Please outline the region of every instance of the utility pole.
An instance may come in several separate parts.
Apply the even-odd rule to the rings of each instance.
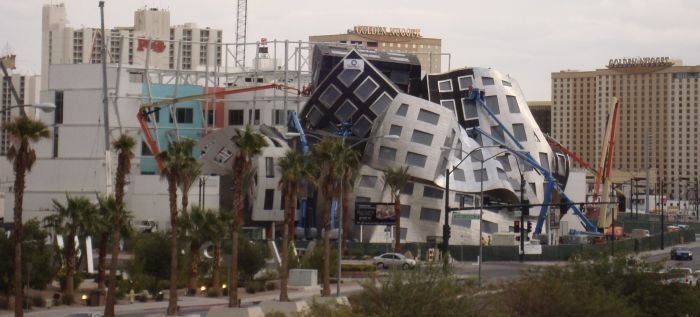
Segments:
[[[664,235],[665,227],[664,220],[665,216],[664,211],[664,207],[665,201],[664,203],[665,183],[665,176],[662,180],[661,185],[661,224],[660,245],[660,249],[664,251]]]
[[[520,200],[523,205],[521,208],[520,227],[521,225],[520,236],[520,250],[519,259],[522,264],[524,261],[524,241],[526,236],[525,231],[525,217],[527,213],[529,216],[529,208],[525,205],[524,195],[525,179],[522,173],[520,175],[521,179],[520,188]],[[516,162],[517,160],[519,158],[516,158]]]

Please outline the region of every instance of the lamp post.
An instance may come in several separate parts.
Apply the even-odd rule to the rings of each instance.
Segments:
[[[449,202],[449,190],[450,192],[449,178],[450,174],[455,170],[473,153],[484,148],[492,148],[496,147],[500,148],[504,148],[504,146],[498,145],[494,145],[492,146],[481,146],[474,149],[468,152],[464,152],[463,150],[449,147],[443,147],[440,149],[447,150],[453,150],[462,152],[467,153],[451,170],[446,167],[445,174],[445,197],[444,201],[445,213],[445,218],[443,228],[443,269],[446,270],[448,266],[449,262],[449,240],[450,236],[449,215],[450,211]]]
[[[522,205],[521,211],[520,222],[520,245],[519,260],[522,264],[524,261],[524,251],[525,229],[525,211],[530,209],[526,205],[525,207],[524,200],[524,194],[525,180],[524,175],[519,165],[519,159],[517,156],[515,159],[518,169],[520,176],[520,201]]]
[[[491,155],[490,157],[480,160],[481,168],[479,173],[480,177],[480,206],[479,229],[479,251],[478,274],[478,286],[481,287],[482,275],[483,249],[483,244],[481,240],[483,232],[483,218],[484,192],[483,188],[484,178],[484,162],[501,155],[505,153],[506,155],[510,154],[507,150]]]
[[[30,105],[24,104],[11,106],[7,107],[3,107],[3,108],[0,112],[0,113],[10,111],[11,109],[18,108],[22,109],[24,107],[32,107],[43,111],[47,113],[55,111],[56,105],[52,103],[40,103],[38,104],[28,104]]]

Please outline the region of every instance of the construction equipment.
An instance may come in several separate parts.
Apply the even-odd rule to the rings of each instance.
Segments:
[[[158,111],[165,106],[171,106],[181,102],[192,101],[200,99],[205,99],[210,97],[257,91],[269,89],[292,90],[299,93],[297,89],[285,85],[272,83],[274,84],[270,84],[250,87],[229,89],[221,91],[215,91],[202,94],[179,97],[170,99],[166,99],[144,104],[140,107],[137,114],[137,118],[141,127],[147,145],[152,154],[153,154],[160,171],[163,171],[163,164],[158,158],[157,154],[160,153],[159,147],[152,134],[148,124],[150,115]]]
[[[512,154],[521,159],[527,164],[543,175],[545,184],[543,204],[541,209],[533,235],[535,237],[540,235],[549,210],[547,204],[551,203],[552,199],[552,195],[555,190],[559,192],[561,199],[561,204],[564,204],[573,210],[574,214],[578,217],[587,231],[592,232],[597,232],[597,227],[585,217],[561,188],[556,180],[550,171],[542,166],[528,153],[521,153],[524,148],[511,132],[507,129],[503,123],[489,108],[481,97],[479,89],[473,88],[470,93],[466,98],[466,102],[476,102],[479,108],[485,111],[490,119],[496,122],[508,139],[517,146],[517,149],[513,149],[500,140],[494,137],[477,127],[471,128],[467,134],[473,137],[480,135],[486,137],[496,144],[501,145],[509,149]],[[567,210],[561,210],[563,215]]]
[[[594,191],[593,202],[597,202],[603,199],[608,199],[610,193],[611,183],[610,175],[612,170],[615,138],[615,132],[619,115],[620,103],[616,97],[612,97],[608,108],[607,117],[607,124],[601,148],[601,156],[598,165],[598,171],[596,178]],[[602,228],[606,228],[612,224],[614,215],[612,213],[616,212],[613,206],[607,205],[603,205],[599,208],[598,227]],[[602,195],[601,192],[601,185],[602,187]]]
[[[307,211],[308,189],[309,189],[308,182],[306,179],[303,182],[304,194],[300,198],[299,208],[300,210],[300,218],[301,225],[304,230],[304,236],[307,240],[311,238],[308,218]],[[301,142],[302,148],[302,154],[305,155],[309,152],[309,147],[304,130],[301,124],[296,111],[291,111],[289,115],[288,124],[288,128],[296,130],[299,134],[299,138]]]

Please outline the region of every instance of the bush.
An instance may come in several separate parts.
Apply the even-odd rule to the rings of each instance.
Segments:
[[[371,264],[342,264],[341,267],[342,271],[349,272],[371,272],[376,270],[376,266],[375,266]]]
[[[278,286],[276,281],[267,281],[265,284],[265,290],[270,291],[272,291],[278,289]]]
[[[311,254],[306,255],[303,259],[301,263],[301,268],[309,269],[313,269],[317,270],[318,276],[318,280],[321,281],[323,272],[323,247],[322,243],[316,246],[311,252]],[[333,269],[337,267],[337,252],[335,249],[331,249],[331,254],[330,265],[331,269],[330,276],[335,277],[337,273],[335,269]]]

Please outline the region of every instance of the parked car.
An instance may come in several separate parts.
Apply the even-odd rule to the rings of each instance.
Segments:
[[[373,262],[375,266],[379,269],[384,269],[393,267],[407,269],[412,268],[416,266],[416,260],[407,258],[403,255],[398,253],[386,253],[381,255],[380,255],[373,258]]]
[[[688,248],[682,247],[678,247],[680,248],[672,248],[670,252],[670,259],[673,260],[688,260],[692,261],[693,259],[693,255],[692,251]]]
[[[99,312],[85,312],[81,313],[75,313],[67,315],[66,317],[101,317],[105,316],[101,313]]]
[[[691,286],[695,285],[697,281],[693,271],[691,268],[679,267],[675,268],[672,268],[665,272],[665,278],[662,282],[666,284],[669,283],[678,283],[687,284]]]

